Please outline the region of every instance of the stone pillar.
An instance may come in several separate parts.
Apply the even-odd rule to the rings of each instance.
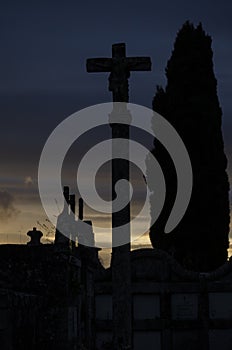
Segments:
[[[128,204],[122,210],[115,212],[113,206],[112,221],[112,241],[113,245],[111,267],[112,267],[113,303],[113,335],[114,349],[131,349],[131,280],[130,257],[130,204],[129,200],[130,195],[129,182],[129,161],[124,159],[129,159],[129,141],[128,142],[127,147],[116,147],[113,142],[112,153],[112,201],[115,197],[115,185],[119,180],[124,179],[128,181],[128,188],[122,193],[118,193],[119,198],[126,197]],[[125,109],[123,110],[114,110],[110,116],[110,120],[112,131],[112,142],[118,138],[123,138],[129,140],[129,126],[124,124],[116,123],[112,123],[120,119],[120,113],[123,113],[123,119],[127,118],[129,124],[131,117],[124,103]],[[120,232],[116,232],[116,228],[125,224],[128,223],[127,228],[121,229]],[[128,243],[123,245],[117,246],[121,239]],[[115,155],[118,158],[114,159]]]

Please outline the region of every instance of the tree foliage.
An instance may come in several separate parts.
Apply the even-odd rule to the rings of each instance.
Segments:
[[[198,271],[206,271],[215,269],[227,260],[228,237],[229,231],[229,201],[228,197],[229,187],[226,171],[227,161],[225,155],[221,127],[222,113],[217,95],[217,83],[213,68],[213,53],[211,47],[212,38],[204,32],[201,23],[195,28],[192,23],[186,22],[178,33],[174,44],[174,48],[171,57],[168,61],[166,69],[167,84],[165,89],[158,87],[153,100],[153,109],[167,119],[175,128],[184,142],[189,153],[193,170],[193,191],[191,200],[185,215],[181,222],[172,233],[164,234],[164,228],[174,203],[177,187],[177,181],[174,165],[167,152],[159,142],[155,139],[153,153],[162,166],[165,177],[167,190],[165,205],[159,218],[150,231],[150,238],[153,246],[170,252],[183,265],[187,268]],[[154,195],[151,199],[151,216],[155,206],[155,200]],[[147,174],[149,178],[149,159]]]

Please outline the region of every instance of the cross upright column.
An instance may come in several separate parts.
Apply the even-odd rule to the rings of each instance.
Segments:
[[[110,72],[109,81],[109,89],[112,93],[113,97],[113,102],[126,102],[119,105],[115,103],[109,120],[112,130],[112,194],[112,200],[116,197],[115,185],[119,180],[124,179],[128,181],[128,189],[123,192],[118,194],[127,198],[127,205],[121,210],[117,212],[112,211],[112,243],[113,243],[111,264],[112,272],[113,308],[113,349],[115,350],[132,348],[131,290],[130,250],[130,212],[129,163],[129,146],[129,126],[131,117],[126,105],[129,100],[129,88],[128,81],[131,71],[146,71],[151,70],[151,61],[149,57],[126,57],[126,48],[124,43],[112,45],[112,58],[96,58],[87,60],[87,72]],[[123,237],[123,241],[128,243],[120,246],[116,246],[120,240],[115,231],[116,227],[125,225],[128,222],[127,228],[121,229],[119,235]],[[123,147],[115,149],[115,145],[113,141],[118,138],[123,138],[128,140],[127,144]],[[127,124],[120,123],[120,116],[127,119]]]
[[[112,245],[113,243],[111,264],[112,272],[112,280],[113,318],[113,335],[114,349],[126,348],[131,349],[132,322],[131,315],[131,278],[130,255],[130,241],[131,237],[130,226],[130,209],[129,182],[130,178],[129,161],[129,147],[130,129],[128,124],[121,124],[117,122],[121,114],[130,121],[130,116],[125,104],[118,105],[123,110],[119,110],[116,103],[110,116],[110,123],[112,130],[112,140],[119,138],[123,138],[127,140],[127,144],[122,148],[112,145],[112,159],[111,163],[112,169],[112,200],[115,199],[115,185],[119,180],[124,179],[128,181],[128,188],[122,193],[118,193],[119,196],[126,198],[127,205],[121,210],[115,213],[113,206],[112,221]],[[112,45],[112,55],[114,62],[113,68],[109,77],[109,90],[112,91],[113,98],[113,102],[128,102],[129,98],[129,88],[128,79],[130,75],[125,59],[126,53],[124,44]],[[120,230],[120,235],[127,244],[115,247],[115,244],[120,240],[115,231],[115,227],[124,225],[127,224],[126,228]]]

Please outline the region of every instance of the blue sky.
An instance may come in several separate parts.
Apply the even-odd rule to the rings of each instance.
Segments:
[[[172,50],[176,34],[185,21],[190,19],[195,25],[201,21],[205,30],[213,38],[214,64],[215,72],[218,83],[218,93],[223,112],[223,129],[226,153],[229,160],[228,171],[232,180],[232,144],[231,140],[232,124],[232,106],[231,102],[232,80],[231,70],[232,54],[231,36],[232,32],[232,24],[231,20],[232,4],[224,0],[219,3],[208,1],[187,2],[183,1],[126,1],[109,2],[104,0],[96,2],[84,1],[21,1],[2,2],[0,6],[0,52],[0,113],[1,117],[0,146],[1,167],[0,180],[0,190],[9,194],[8,199],[11,206],[16,209],[8,219],[1,222],[0,232],[26,231],[36,224],[36,218],[42,221],[45,217],[39,201],[37,186],[37,172],[39,157],[46,139],[54,128],[66,117],[81,108],[111,100],[111,96],[107,89],[107,74],[88,74],[85,69],[85,60],[90,57],[111,56],[111,43],[126,42],[128,56],[150,56],[152,60],[152,73],[132,73],[130,81],[130,101],[150,107],[157,83],[165,85],[165,67]],[[4,214],[4,202],[1,198],[5,198],[3,194],[0,196],[0,207]],[[33,181],[26,182],[27,177]]]

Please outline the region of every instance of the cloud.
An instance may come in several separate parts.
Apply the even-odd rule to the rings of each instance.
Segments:
[[[20,211],[16,208],[15,207],[14,202],[14,198],[10,193],[5,190],[0,190],[0,221],[4,222],[13,217],[19,214]]]
[[[31,176],[26,176],[24,180],[24,184],[27,185],[32,185],[33,184],[33,180]]]

